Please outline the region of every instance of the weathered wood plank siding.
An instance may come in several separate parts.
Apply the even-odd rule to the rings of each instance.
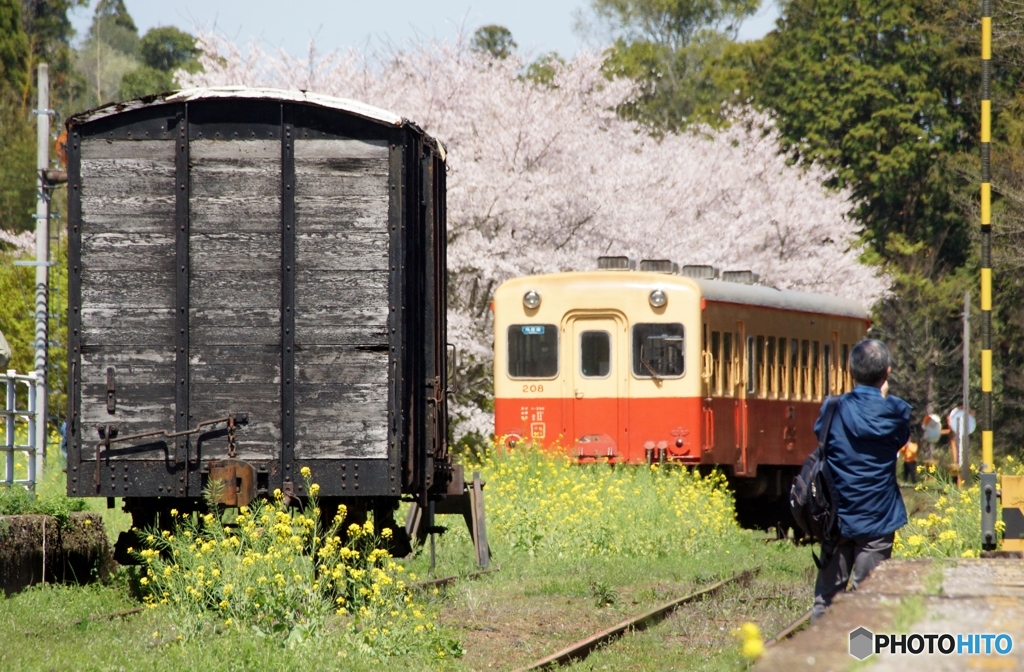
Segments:
[[[280,356],[281,238],[281,145],[279,140],[192,140],[190,147],[190,263],[189,424],[234,413],[249,413],[249,425],[238,432],[238,456],[243,459],[267,459],[280,455],[281,435]],[[201,448],[202,460],[227,456],[227,438],[204,441]]]
[[[173,141],[161,140],[139,141],[84,139],[81,147],[82,265],[81,403],[82,437],[87,446],[99,438],[95,426],[116,423],[122,434],[174,427],[174,272],[175,166]],[[113,414],[107,409],[107,368],[113,368],[116,406]],[[153,459],[153,453],[135,453],[123,459]],[[83,460],[94,454],[86,447]]]
[[[296,458],[387,459],[388,390],[388,293],[389,271],[388,195],[389,151],[386,143],[346,139],[303,139],[295,142],[296,198],[296,375]]]

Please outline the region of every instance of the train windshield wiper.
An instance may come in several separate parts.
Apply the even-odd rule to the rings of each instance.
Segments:
[[[640,354],[640,363],[649,371],[652,378],[657,382],[661,382],[662,378],[657,374],[651,364],[645,359],[643,351],[643,347],[641,347]]]

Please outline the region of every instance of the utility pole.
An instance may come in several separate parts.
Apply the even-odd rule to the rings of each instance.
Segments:
[[[48,64],[42,63],[38,65],[37,78],[38,97],[36,113],[37,125],[37,201],[36,211],[35,312],[35,355],[34,366],[38,380],[36,388],[36,406],[38,420],[36,424],[36,477],[42,479],[43,460],[46,453],[47,421],[48,325],[49,309],[48,298],[49,240],[49,193],[46,174],[49,169],[50,118]]]

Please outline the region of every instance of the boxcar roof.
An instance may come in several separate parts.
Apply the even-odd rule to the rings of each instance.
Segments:
[[[225,86],[221,87],[193,88],[147,96],[120,103],[112,103],[75,115],[72,119],[77,123],[85,123],[124,112],[156,105],[186,102],[205,99],[234,98],[276,100],[311,104],[341,110],[358,116],[385,124],[399,126],[404,123],[403,118],[395,113],[354,100],[329,96],[306,91],[242,86]]]

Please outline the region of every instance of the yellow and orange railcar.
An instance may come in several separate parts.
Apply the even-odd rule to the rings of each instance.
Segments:
[[[606,460],[615,463],[665,462],[721,469],[730,479],[740,499],[779,499],[817,441],[811,429],[825,395],[847,392],[852,384],[847,368],[849,348],[864,337],[870,321],[864,308],[851,300],[755,285],[749,272],[724,273],[721,281],[710,267],[684,267],[681,275],[669,261],[644,261],[640,271],[629,270],[627,259],[603,257],[601,265],[626,269],[572,272],[516,278],[503,283],[494,294],[495,356],[495,434],[509,446],[529,442],[547,449],[564,450],[580,461]]]

